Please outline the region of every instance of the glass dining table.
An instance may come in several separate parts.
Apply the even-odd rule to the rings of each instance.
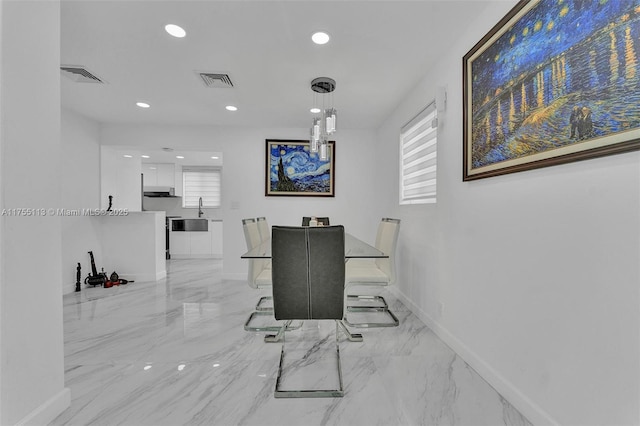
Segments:
[[[354,258],[388,258],[389,256],[376,248],[357,238],[345,232],[345,261]],[[242,259],[271,259],[271,240],[269,239],[264,241],[260,244],[242,255]]]
[[[350,234],[345,233],[345,263],[350,259],[359,258],[368,258],[372,259],[379,258],[388,258],[389,256],[383,252]],[[248,251],[241,256],[242,259],[271,259],[271,240],[269,239]],[[349,341],[359,342],[363,341],[362,333],[351,333],[343,321],[338,321],[339,325],[347,337]],[[276,342],[281,340],[284,329],[276,335],[269,335],[265,336],[265,342]]]

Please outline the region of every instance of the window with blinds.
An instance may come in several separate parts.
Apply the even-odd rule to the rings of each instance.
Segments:
[[[199,198],[202,197],[203,203],[203,207],[214,208],[221,206],[221,169],[208,167],[183,167],[183,191],[182,204],[184,208],[198,208],[199,204]]]
[[[402,128],[400,134],[400,204],[413,204],[436,203],[437,138],[437,112],[434,101],[422,111]]]

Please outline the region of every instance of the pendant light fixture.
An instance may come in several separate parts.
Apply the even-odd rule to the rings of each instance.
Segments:
[[[336,125],[337,111],[333,106],[333,92],[336,86],[336,81],[328,77],[318,77],[311,81],[311,88],[314,93],[314,109],[311,109],[322,115],[319,117],[313,117],[312,126],[310,132],[310,140],[311,152],[320,153],[320,159],[324,161],[328,159],[328,139],[336,130]]]

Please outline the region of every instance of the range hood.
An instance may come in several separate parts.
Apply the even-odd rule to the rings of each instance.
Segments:
[[[143,190],[143,195],[147,197],[157,197],[155,198],[164,197],[175,197],[175,190],[173,187],[155,186],[145,186]]]

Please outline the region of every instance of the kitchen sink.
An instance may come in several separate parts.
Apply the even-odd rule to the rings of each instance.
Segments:
[[[176,219],[172,220],[172,231],[199,231],[208,232],[208,219],[203,219],[201,218],[197,219]]]

